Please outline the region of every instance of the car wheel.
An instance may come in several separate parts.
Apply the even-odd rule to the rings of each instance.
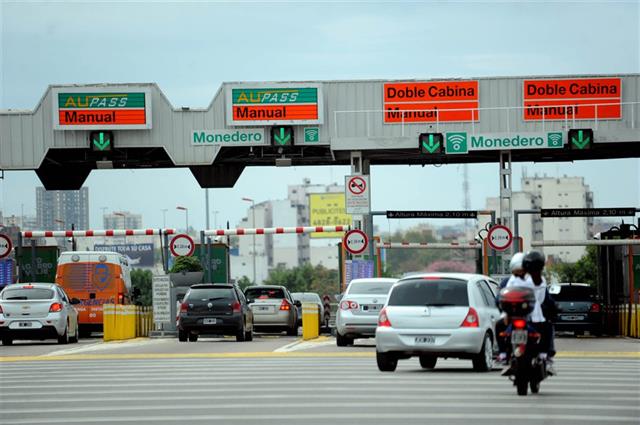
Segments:
[[[250,328],[245,334],[245,341],[249,341],[248,342],[253,340],[253,328]]]
[[[6,346],[12,345],[13,343],[13,339],[10,337],[6,337],[2,338],[2,344]]]
[[[288,330],[286,331],[288,336],[298,336],[298,330],[297,326],[294,326],[286,329]]]
[[[390,353],[386,353],[376,352],[376,358],[378,367],[380,371],[385,372],[391,372],[395,371],[397,367],[398,359],[394,354]]]
[[[198,338],[198,334],[190,333],[189,332],[188,337],[189,342],[197,342]]]
[[[422,368],[427,369],[432,369],[435,367],[438,358],[436,356],[428,355],[420,355],[419,358],[420,364]]]
[[[354,340],[352,339],[354,338],[350,338],[340,335],[340,333],[336,333],[336,338],[337,346],[342,347],[348,346],[349,345],[353,345]]]
[[[486,372],[492,370],[493,366],[493,347],[491,338],[489,334],[485,334],[484,340],[481,349],[479,353],[473,357],[472,361],[473,365],[473,370],[481,372]]]
[[[236,333],[236,341],[239,342],[244,342],[246,339],[245,327],[245,323],[243,322],[242,326]]]
[[[575,330],[574,334],[576,337],[580,336],[584,336],[584,331],[580,330],[576,331]]]
[[[72,343],[78,343],[79,337],[79,332],[77,324],[76,326],[75,333],[73,337],[70,337],[69,341]]]
[[[68,322],[65,327],[65,329],[63,335],[59,335],[58,338],[58,344],[67,344],[69,343],[69,339],[68,328],[69,330]]]
[[[178,340],[181,342],[187,342],[188,338],[188,332],[184,330],[180,329],[178,331]]]

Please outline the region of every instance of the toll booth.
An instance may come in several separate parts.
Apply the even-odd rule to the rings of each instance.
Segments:
[[[607,334],[614,335],[640,336],[639,322],[640,272],[640,245],[625,245],[597,246],[598,276],[597,281],[598,293],[602,298],[604,313],[604,329]],[[600,240],[640,239],[640,232],[636,226],[625,224],[620,225],[600,234]]]

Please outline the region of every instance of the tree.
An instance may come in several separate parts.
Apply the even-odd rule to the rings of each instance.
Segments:
[[[332,269],[328,269],[321,265],[313,267],[310,263],[306,263],[301,266],[289,269],[283,266],[279,266],[271,271],[268,278],[263,283],[267,285],[278,285],[287,287],[292,292],[315,292],[321,295],[334,294],[339,292],[340,285],[339,274],[337,270]]]
[[[237,284],[242,291],[244,291],[245,288],[252,285],[253,284],[249,278],[245,275],[237,281]]]
[[[151,271],[147,270],[139,269],[133,269],[131,272],[132,289],[136,288],[140,291],[140,295],[136,298],[136,304],[140,304],[146,306],[152,306],[152,280],[153,276]]]
[[[597,246],[588,246],[584,255],[575,263],[559,263],[555,264],[550,267],[550,272],[556,276],[560,282],[585,283],[594,286],[596,283],[598,271],[597,262]]]

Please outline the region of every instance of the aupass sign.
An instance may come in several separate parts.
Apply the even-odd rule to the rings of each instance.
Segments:
[[[134,129],[151,129],[151,91],[147,88],[138,88],[130,86],[123,86],[122,88],[98,86],[94,88],[88,87],[75,87],[53,88],[51,92],[53,97],[53,128],[57,130],[75,130],[98,129],[102,130],[119,129],[127,130]]]
[[[582,78],[580,79],[561,79],[523,80],[523,120],[528,121],[557,120],[568,120],[621,119],[621,78]]]
[[[228,85],[226,93],[227,115],[227,125],[244,125],[323,124],[323,107],[322,86],[318,84],[292,83],[259,83],[246,85]]]
[[[477,80],[466,81],[462,80],[452,81],[416,82],[399,82],[387,83],[383,85],[384,95],[383,99],[384,119],[384,124],[418,123],[433,122],[467,122],[479,120],[479,88]]]
[[[447,154],[465,154],[471,151],[496,150],[542,149],[559,149],[563,148],[565,141],[565,132],[533,132],[511,133],[481,133],[451,132],[445,134],[445,150]]]

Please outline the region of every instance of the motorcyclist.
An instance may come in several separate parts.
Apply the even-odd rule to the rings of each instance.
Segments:
[[[536,301],[534,308],[529,318],[535,328],[542,336],[540,343],[540,351],[539,358],[546,359],[547,371],[550,375],[556,374],[553,364],[553,359],[555,354],[554,345],[553,324],[548,320],[556,313],[556,306],[554,300],[549,296],[545,279],[542,273],[545,263],[545,258],[543,254],[537,251],[530,251],[523,257],[522,264],[523,268],[526,273],[525,279],[518,278],[509,280],[506,287],[515,287],[520,286],[527,287],[533,290],[535,295]]]
[[[526,273],[523,268],[522,262],[525,254],[521,252],[518,252],[513,255],[510,261],[510,270],[512,274],[509,276],[504,278],[500,283],[500,289],[505,288],[510,282],[514,282],[517,280],[524,282],[526,277]],[[498,363],[505,364],[507,357],[508,341],[502,335],[506,329],[508,324],[506,313],[503,313],[501,320],[497,321],[496,326],[496,331],[499,354],[497,360]],[[498,304],[498,299],[496,301]]]

